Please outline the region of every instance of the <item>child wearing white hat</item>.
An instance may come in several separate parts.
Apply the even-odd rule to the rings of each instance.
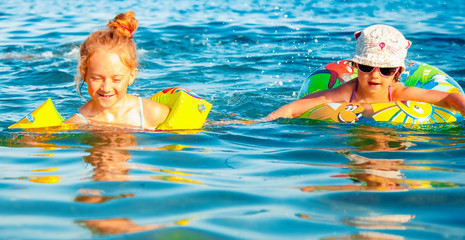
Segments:
[[[398,30],[390,26],[384,25],[372,25],[359,32],[355,32],[356,44],[356,48],[350,61],[358,70],[358,77],[346,82],[335,88],[317,92],[308,95],[278,109],[267,116],[265,120],[272,120],[283,117],[288,118],[298,117],[308,110],[319,105],[327,103],[338,103],[355,102],[360,103],[364,106],[369,103],[376,103],[392,101],[401,101],[412,100],[426,102],[445,107],[450,107],[461,112],[465,117],[465,96],[459,93],[450,93],[413,87],[406,87],[398,82],[398,78],[405,68],[405,60],[407,51],[411,44]]]

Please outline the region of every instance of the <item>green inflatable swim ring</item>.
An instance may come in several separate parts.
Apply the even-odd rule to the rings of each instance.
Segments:
[[[425,125],[443,123],[449,123],[463,121],[464,119],[460,112],[428,103],[413,101],[394,101],[396,102],[378,103],[370,104],[375,113],[372,118],[365,118],[362,116],[363,108],[360,104],[348,103],[331,103],[320,105],[308,110],[299,117],[336,122],[380,122],[397,123],[415,125]],[[403,85],[454,93],[452,92],[464,94],[464,91],[458,83],[444,72],[430,65],[414,61],[407,61],[406,68],[400,77],[400,81]],[[298,96],[300,98],[315,92],[338,87],[340,85],[357,77],[357,69],[352,67],[347,60],[341,60],[336,62],[330,63],[312,73],[303,83]]]

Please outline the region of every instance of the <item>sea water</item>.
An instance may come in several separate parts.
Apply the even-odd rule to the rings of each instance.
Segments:
[[[465,235],[465,132],[463,123],[420,129],[389,125],[333,124],[301,119],[287,119],[251,124],[231,124],[231,120],[258,119],[296,98],[302,82],[312,71],[331,62],[349,57],[355,46],[353,33],[373,24],[389,24],[399,29],[413,43],[407,58],[430,64],[443,70],[465,87],[465,7],[462,1],[351,1],[232,1],[228,0],[212,1],[109,1],[3,0],[0,9],[0,238],[9,239],[463,239]],[[178,86],[191,90],[213,104],[206,126],[197,132],[143,132],[118,129],[37,133],[6,129],[50,97],[64,118],[70,117],[84,102],[73,88],[80,44],[90,33],[103,28],[117,13],[134,10],[141,26],[135,35],[140,63],[138,76],[129,93],[147,98],[164,88]],[[85,87],[82,92],[85,99],[89,99]]]

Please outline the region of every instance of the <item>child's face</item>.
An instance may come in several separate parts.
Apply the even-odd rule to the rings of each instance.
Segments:
[[[375,70],[368,73],[359,70],[358,73],[358,79],[360,86],[364,89],[369,92],[376,93],[380,91],[388,88],[390,84],[392,84],[394,80],[394,75],[388,77],[381,75],[378,69],[373,69]]]
[[[134,81],[137,69],[130,69],[125,65],[121,61],[117,51],[109,51],[99,50],[90,58],[85,81],[88,86],[88,93],[97,104],[104,108],[110,108],[120,101],[126,94],[128,86]]]

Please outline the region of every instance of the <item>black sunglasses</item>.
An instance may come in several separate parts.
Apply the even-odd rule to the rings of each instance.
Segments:
[[[366,73],[370,73],[374,71],[375,68],[377,68],[380,74],[385,77],[390,77],[397,73],[400,67],[390,68],[386,68],[374,67],[360,64],[356,63],[357,68],[362,72]]]

